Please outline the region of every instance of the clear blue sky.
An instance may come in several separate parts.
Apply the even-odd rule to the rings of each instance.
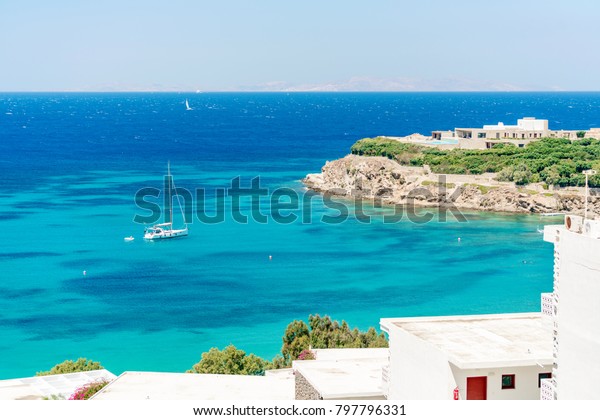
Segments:
[[[595,0],[545,1],[389,0],[306,0],[300,1],[266,0],[161,1],[145,0],[52,0],[0,0],[0,91],[129,90],[479,90],[600,90],[600,30],[600,2]]]

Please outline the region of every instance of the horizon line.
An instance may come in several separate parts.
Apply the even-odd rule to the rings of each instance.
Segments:
[[[199,92],[195,90],[0,90],[0,94],[15,93],[42,93],[46,94],[51,93],[187,93],[195,95],[207,93],[284,93],[288,94],[293,93],[328,93],[332,94],[355,93],[518,93],[600,93],[600,90],[342,90],[338,91],[324,90],[224,90],[204,90]]]

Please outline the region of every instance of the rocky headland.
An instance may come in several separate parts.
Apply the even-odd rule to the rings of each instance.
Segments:
[[[393,160],[383,157],[372,157],[352,155],[326,163],[321,172],[307,175],[303,180],[304,184],[312,190],[337,196],[356,197],[368,200],[379,200],[386,204],[410,204],[429,207],[454,205],[458,208],[499,212],[532,213],[542,213],[565,212],[582,215],[584,211],[584,188],[576,187],[546,189],[542,184],[533,184],[518,186],[513,183],[496,181],[494,173],[478,175],[447,175],[431,173],[427,166],[421,167],[403,166]],[[600,214],[600,191],[590,188],[588,204],[588,216],[597,218]]]

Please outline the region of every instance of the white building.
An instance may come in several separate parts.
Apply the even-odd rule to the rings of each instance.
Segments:
[[[432,132],[430,138],[413,140],[409,137],[399,138],[399,140],[436,147],[447,148],[486,149],[500,143],[506,143],[513,144],[518,147],[524,147],[529,143],[546,137],[565,138],[575,141],[582,133],[585,138],[600,138],[600,129],[592,128],[588,130],[549,130],[548,120],[531,117],[524,117],[517,120],[517,125],[510,125],[499,122],[495,124],[490,124],[477,128],[456,128],[452,131],[446,131],[440,130]]]
[[[24,400],[61,399],[68,399],[78,388],[91,383],[104,381],[109,382],[115,379],[115,375],[104,369],[99,370],[42,376],[4,380],[0,380],[0,400]]]
[[[488,399],[493,400],[540,399],[540,380],[549,376],[552,369],[552,319],[539,313],[520,314],[401,318],[381,319],[381,328],[388,333],[390,343],[389,366],[384,371],[388,399],[425,399],[429,400],[458,399]]]
[[[325,400],[356,399],[363,400],[386,399],[382,387],[382,369],[388,362],[388,348],[362,348],[360,349],[312,349],[316,360],[297,360],[293,362],[296,399],[321,399]]]
[[[95,400],[242,400],[292,400],[294,396],[294,380],[290,368],[278,371],[266,372],[265,376],[235,375],[148,372],[125,372],[91,398]]]
[[[600,399],[600,386],[598,382],[600,373],[600,221],[586,220],[577,216],[566,216],[564,225],[545,226],[544,240],[554,243],[554,288],[552,309],[554,325],[554,361],[553,378],[543,382],[543,399]]]

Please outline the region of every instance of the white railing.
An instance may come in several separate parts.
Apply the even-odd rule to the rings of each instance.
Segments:
[[[540,400],[556,400],[556,385],[554,379],[550,378],[546,379],[542,379],[540,388]]]
[[[389,395],[390,378],[389,369],[389,365],[384,365],[382,368],[382,389],[383,395],[387,398]]]
[[[553,316],[554,298],[553,293],[542,293],[541,296],[541,310],[543,315]]]

